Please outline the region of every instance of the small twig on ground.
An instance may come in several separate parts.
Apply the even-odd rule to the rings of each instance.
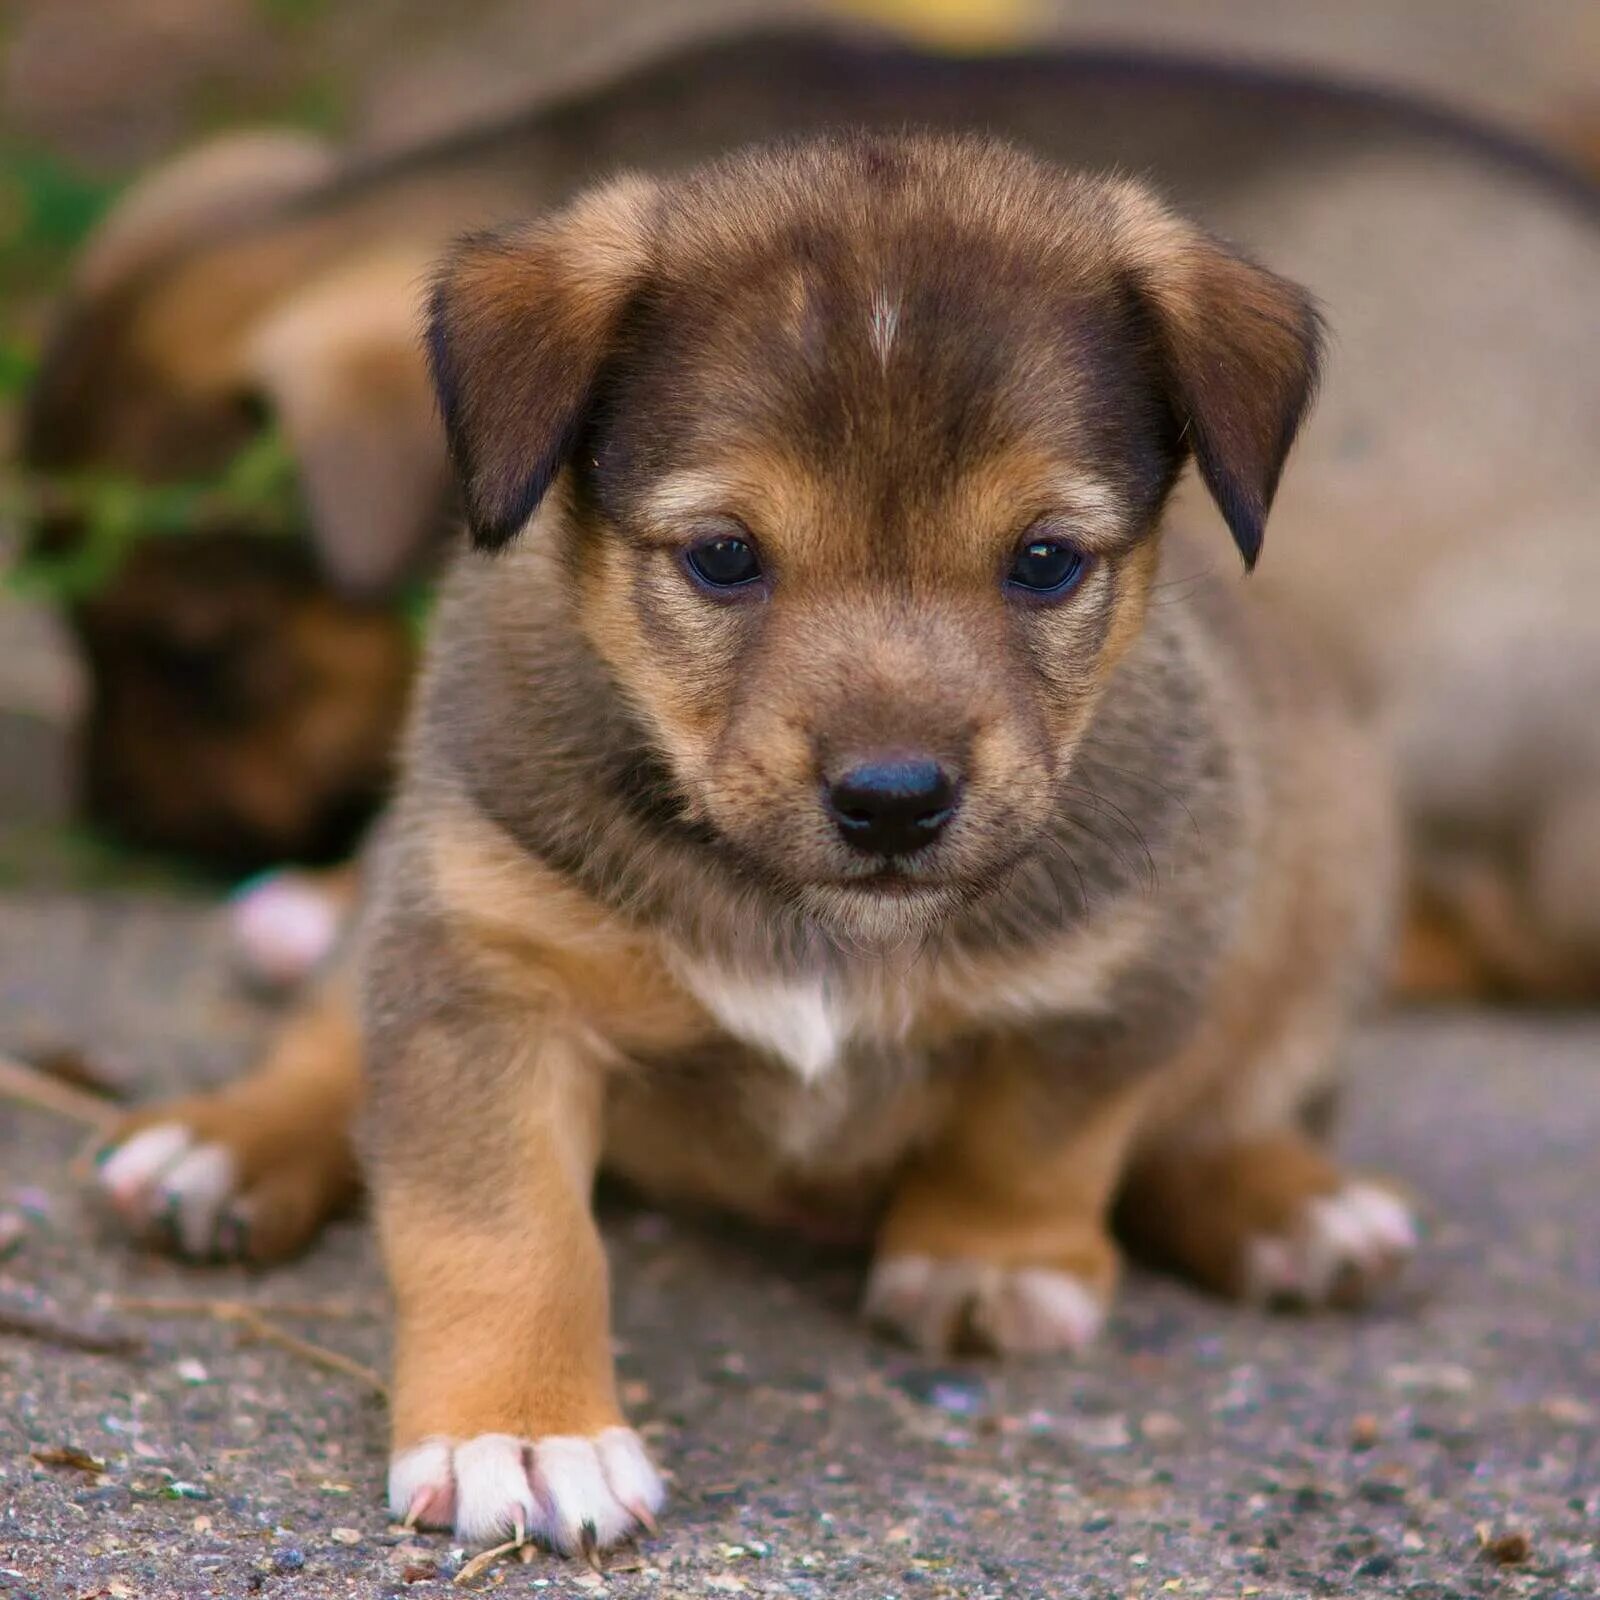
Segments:
[[[42,1044],[21,1049],[16,1056],[50,1080],[83,1090],[91,1096],[114,1102],[126,1100],[131,1088],[131,1072],[125,1061],[114,1068],[104,1059],[74,1045],[57,1043]]]
[[[239,1325],[261,1340],[275,1344],[311,1363],[353,1378],[381,1397],[387,1399],[389,1390],[386,1382],[376,1371],[355,1359],[295,1335],[253,1312],[234,1319]]]
[[[100,1131],[110,1127],[118,1115],[116,1107],[88,1091],[57,1080],[35,1068],[13,1058],[0,1055],[0,1096],[56,1115]]]
[[[517,1551],[528,1542],[520,1532],[518,1536],[500,1545],[484,1551],[465,1564],[452,1579],[453,1586],[463,1586],[475,1580],[490,1568],[500,1557]]]
[[[68,1322],[51,1312],[0,1301],[0,1335],[7,1334],[30,1339],[37,1342],[90,1353],[129,1356],[145,1354],[147,1348],[145,1340],[137,1333],[111,1328],[99,1328]]]
[[[313,1320],[353,1320],[367,1318],[377,1313],[353,1300],[301,1301],[246,1301],[209,1297],[152,1297],[113,1295],[107,1302],[125,1311],[155,1316],[196,1316],[212,1318],[229,1315],[224,1307],[239,1307],[257,1316]]]
[[[279,1326],[258,1308],[245,1302],[223,1299],[166,1300],[117,1297],[111,1302],[121,1310],[159,1316],[199,1316],[233,1324],[251,1337],[279,1346],[309,1363],[351,1377],[381,1397],[388,1398],[388,1386],[376,1371],[351,1357],[301,1337]],[[355,1313],[348,1307],[275,1305],[267,1308],[276,1315],[349,1316]]]

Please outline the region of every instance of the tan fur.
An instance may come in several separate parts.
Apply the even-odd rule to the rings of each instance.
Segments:
[[[374,1208],[398,1308],[393,1433],[399,1448],[430,1436],[589,1434],[620,1420],[611,1373],[605,1262],[588,1203],[599,1138],[599,1079],[581,1051],[556,1035],[525,1049],[527,1056],[516,1104],[500,1111],[514,1125],[501,1163],[492,1147],[480,1151],[479,1191],[497,1193],[498,1202],[466,1219],[442,1216],[430,1192],[413,1193],[403,1181],[385,1190]],[[453,1045],[419,1039],[416,1047],[446,1066]]]
[[[423,287],[430,258],[426,253],[377,254],[324,276],[263,319],[247,334],[242,357],[248,383],[268,398],[300,466],[303,491],[325,565],[341,589],[381,593],[411,568],[437,528],[437,507],[448,480],[448,465],[430,388],[414,354],[421,337]]]
[[[283,131],[231,134],[189,152],[132,185],[96,229],[72,271],[73,288],[78,295],[97,300],[160,264],[163,254],[189,246],[212,231],[224,230],[249,215],[328,179],[338,162],[328,145],[306,134]]]

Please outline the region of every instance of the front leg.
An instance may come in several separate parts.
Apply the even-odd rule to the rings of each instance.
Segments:
[[[881,1225],[864,1303],[869,1320],[930,1353],[973,1349],[1022,1354],[1081,1349],[1096,1335],[1119,1275],[1119,1257],[1108,1230],[1108,1214],[1147,1093],[1143,1079],[1094,1092],[1052,1083],[1026,1041],[996,1047],[973,1073],[969,1091],[958,1098],[946,1129],[903,1173]]]
[[[567,1554],[592,1555],[652,1525],[663,1496],[660,1481],[618,1407],[610,1353],[607,1269],[589,1201],[600,1137],[603,1067],[586,1048],[543,1019],[508,1015],[488,1023],[425,1024],[398,1046],[378,1077],[375,1201],[380,1238],[396,1300],[397,1324],[389,1501],[397,1519],[452,1528],[463,1542],[485,1545],[525,1534]]]

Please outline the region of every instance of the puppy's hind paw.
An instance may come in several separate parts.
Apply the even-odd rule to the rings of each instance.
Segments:
[[[271,1127],[246,1104],[234,1104],[225,1093],[194,1097],[140,1114],[115,1133],[96,1161],[96,1183],[117,1223],[142,1243],[197,1261],[249,1260],[261,1263],[282,1259],[307,1245],[322,1221],[350,1198],[355,1186],[355,1164],[341,1129],[321,1126]]]
[[[556,1435],[533,1440],[509,1434],[484,1434],[460,1442],[433,1437],[394,1455],[389,1473],[389,1505],[394,1518],[415,1526],[450,1528],[465,1545],[486,1546],[521,1536],[544,1544],[564,1555],[595,1556],[641,1531],[653,1532],[665,1491],[635,1431],[618,1425],[591,1437]]]
[[[1006,1267],[980,1261],[903,1254],[884,1257],[874,1264],[865,1293],[864,1312],[870,1323],[929,1354],[974,1350],[1000,1354],[1026,1355],[1081,1351],[1094,1339],[1105,1317],[1105,1304],[1100,1294],[1076,1274],[1047,1267]]]
[[[232,1153],[224,1144],[202,1142],[184,1122],[170,1121],[143,1127],[109,1150],[98,1167],[99,1186],[122,1223],[142,1237],[163,1229],[178,1252],[195,1259],[211,1259],[235,1253],[234,1238],[243,1231],[244,1217],[238,1210],[238,1167]]]
[[[1397,1276],[1419,1241],[1414,1213],[1396,1193],[1375,1183],[1351,1179],[1335,1192],[1306,1200],[1291,1228],[1281,1233],[1256,1235],[1247,1244],[1245,1267],[1245,1298],[1257,1303],[1295,1307],[1362,1305]]]

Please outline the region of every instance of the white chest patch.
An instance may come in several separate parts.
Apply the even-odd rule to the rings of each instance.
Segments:
[[[792,983],[763,975],[760,979],[685,960],[678,967],[678,976],[705,1008],[731,1034],[753,1047],[784,1061],[803,1081],[816,1082],[834,1067],[850,1038],[859,1030],[855,1009],[844,996],[833,994],[821,978]]]

